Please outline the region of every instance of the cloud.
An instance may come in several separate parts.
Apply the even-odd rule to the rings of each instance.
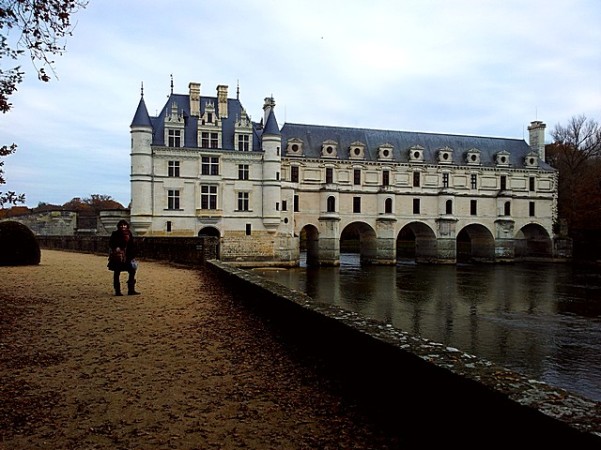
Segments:
[[[64,55],[55,59],[58,79],[46,84],[37,81],[29,64],[25,61],[26,79],[13,99],[14,109],[1,119],[0,132],[5,140],[19,143],[19,151],[7,159],[6,174],[10,189],[27,193],[29,206],[40,202],[59,203],[96,193],[108,195],[125,204],[129,203],[129,128],[144,82],[144,97],[151,115],[163,108],[173,75],[174,92],[186,93],[189,81],[201,82],[204,95],[214,95],[217,84],[227,84],[232,97],[239,83],[241,100],[254,121],[261,118],[264,97],[274,95],[279,123],[289,122],[514,137],[521,138],[530,120],[544,120],[549,128],[581,113],[601,121],[600,57],[601,37],[601,9],[595,1],[577,0],[549,5],[548,1],[441,0],[373,0],[369,2],[263,0],[207,2],[175,0],[164,2],[102,0],[92,3],[77,16],[77,26]]]

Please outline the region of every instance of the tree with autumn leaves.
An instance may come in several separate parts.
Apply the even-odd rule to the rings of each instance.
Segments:
[[[54,75],[53,56],[62,54],[65,49],[64,40],[73,33],[72,16],[78,11],[87,6],[87,0],[0,0],[0,111],[5,114],[13,107],[9,99],[23,79],[24,71],[18,63],[23,57],[29,57],[40,81],[48,82],[51,78],[49,71]],[[5,204],[14,205],[25,202],[25,195],[10,191],[0,191],[0,210]],[[6,183],[3,167],[3,158],[15,152],[18,146],[13,143],[0,146],[0,186]]]
[[[566,222],[569,236],[574,237],[576,233],[588,230],[601,230],[601,127],[596,120],[581,115],[572,117],[565,125],[557,124],[551,133],[554,142],[546,147],[546,158],[548,163],[558,170],[559,175],[558,198],[558,216]]]

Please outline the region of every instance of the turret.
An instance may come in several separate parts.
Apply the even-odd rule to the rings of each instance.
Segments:
[[[131,140],[131,171],[130,175],[131,191],[131,223],[137,234],[144,234],[150,225],[152,220],[152,152],[151,148],[152,138],[152,123],[144,101],[142,87],[141,97],[134,117],[130,126]]]
[[[264,110],[266,114],[261,140],[264,154],[263,159],[263,223],[266,228],[273,231],[280,225],[281,215],[279,208],[281,204],[281,182],[280,178],[281,170],[281,133],[274,112],[275,102],[272,96],[266,99]]]

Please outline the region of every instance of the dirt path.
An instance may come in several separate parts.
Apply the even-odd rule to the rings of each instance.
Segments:
[[[106,258],[94,255],[44,250],[40,266],[0,268],[0,449],[281,449],[393,448],[396,442],[367,420],[348,399],[342,399],[309,368],[303,366],[266,328],[265,324],[237,302],[234,295],[206,272],[143,260],[140,265],[137,288],[143,295],[116,297],[112,295],[112,273],[106,269]]]

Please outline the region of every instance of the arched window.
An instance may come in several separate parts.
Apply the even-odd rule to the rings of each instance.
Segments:
[[[392,212],[392,199],[390,198],[386,198],[385,203],[385,213],[387,214],[391,214]]]
[[[335,212],[336,210],[336,201],[334,196],[329,196],[327,199],[327,212]]]
[[[453,212],[453,207],[452,200],[447,200],[445,206],[445,213],[448,214],[452,214]]]

